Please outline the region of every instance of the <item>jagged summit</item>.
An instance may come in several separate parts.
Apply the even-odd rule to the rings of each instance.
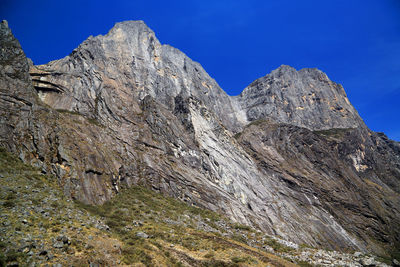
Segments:
[[[267,118],[276,122],[287,123],[314,130],[338,128],[346,128],[365,127],[357,112],[349,101],[342,86],[334,82],[330,81],[326,74],[319,70],[314,68],[305,68],[298,71],[292,67],[283,65],[264,77],[258,79],[245,88],[243,92],[235,98],[243,113],[246,117],[248,121],[252,121]]]
[[[147,25],[143,20],[126,20],[128,21],[123,21],[115,23],[114,27],[112,29],[126,26],[130,28],[137,27],[143,27],[149,29],[151,31],[149,27]]]
[[[127,32],[131,32],[136,30],[138,31],[149,32],[154,33],[154,31],[150,29],[144,21],[140,20],[130,20],[128,21],[124,21],[115,23],[115,24],[110,30],[108,34],[109,34],[119,29],[120,29]]]
[[[176,101],[193,97],[207,104],[210,109],[217,114],[227,128],[232,129],[237,129],[236,119],[233,115],[230,99],[227,95],[218,85],[204,70],[199,63],[193,61],[180,51],[168,45],[161,45],[154,33],[141,21],[129,21],[116,24],[107,35],[92,37],[85,41],[69,56],[45,65],[37,66],[39,70],[30,71],[40,79],[35,79],[43,101],[57,108],[69,110],[96,117],[106,122],[109,118],[119,116],[120,110],[113,110],[113,105],[107,109],[97,110],[105,105],[96,105],[96,101],[101,99],[102,94],[111,94],[125,99],[121,102],[130,103],[134,110],[138,111],[138,105],[132,102],[133,98],[140,101],[147,96],[154,98],[171,110],[176,109]],[[62,94],[54,94],[54,90],[45,90],[39,89],[43,83],[61,85],[64,89]],[[51,73],[58,73],[56,76]]]
[[[324,73],[316,69],[302,69],[298,71],[284,64],[269,74],[251,83],[239,96],[229,97],[198,63],[193,61],[178,49],[160,43],[151,29],[142,21],[126,21],[118,23],[104,36],[91,37],[80,45],[69,57],[37,67],[46,73],[74,73],[74,76],[69,75],[66,82],[63,75],[43,75],[39,84],[42,100],[58,108],[70,110],[97,117],[103,120],[110,116],[110,110],[94,111],[96,96],[103,94],[106,87],[115,87],[114,93],[122,90],[136,99],[142,100],[148,95],[165,105],[169,110],[175,110],[175,97],[186,99],[193,96],[203,102],[216,114],[226,128],[238,133],[247,124],[252,121],[265,118],[278,122],[289,123],[314,130],[336,128],[353,128],[364,124],[350,103],[341,85],[331,82]],[[43,91],[43,82],[60,85],[64,88],[62,97],[53,95],[55,90]],[[108,79],[112,78],[112,86]],[[80,76],[79,80],[73,79]]]

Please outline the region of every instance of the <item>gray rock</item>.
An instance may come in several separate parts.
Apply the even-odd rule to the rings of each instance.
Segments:
[[[58,241],[62,242],[64,244],[70,244],[70,240],[67,236],[63,235],[58,235],[56,239]]]
[[[359,257],[363,254],[362,253],[357,251],[356,252],[355,251],[353,255],[355,256],[353,257]]]
[[[270,253],[274,253],[274,249],[273,248],[268,246],[264,246],[263,249]]]
[[[137,227],[142,226],[143,226],[143,222],[141,221],[134,221],[133,220],[132,225]]]
[[[7,267],[19,267],[20,265],[18,262],[14,261],[7,263]]]
[[[52,260],[54,257],[55,256],[51,253],[49,253],[46,255],[46,259],[48,260]]]
[[[56,248],[63,248],[64,247],[64,243],[61,241],[56,241],[55,243],[54,241],[53,247]]]
[[[2,22],[1,23],[5,26],[3,27],[8,28],[8,21],[6,20],[2,20]]]
[[[367,258],[363,258],[359,261],[362,266],[376,266],[376,262],[375,262],[374,258],[366,257]]]
[[[136,233],[136,236],[142,238],[146,239],[150,237],[145,233],[140,231]]]
[[[353,128],[364,125],[357,112],[350,103],[342,86],[329,80],[326,74],[317,69],[312,69],[308,68],[297,71],[289,66],[283,65],[266,76],[253,82],[238,96],[234,98],[239,105],[237,113],[242,115],[244,120],[249,122],[267,118],[273,121],[281,123],[286,123],[315,130],[338,128]]]

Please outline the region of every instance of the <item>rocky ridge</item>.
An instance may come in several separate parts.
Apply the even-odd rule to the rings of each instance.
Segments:
[[[144,22],[120,22],[105,36],[90,37],[67,57],[41,66],[30,66],[31,81],[27,73],[28,63],[18,43],[5,25],[1,24],[2,46],[10,48],[2,56],[2,96],[0,104],[2,114],[1,145],[18,154],[23,160],[41,168],[43,172],[56,174],[65,195],[89,203],[102,203],[118,193],[123,188],[138,184],[143,184],[163,193],[227,215],[239,222],[255,226],[266,232],[294,242],[341,250],[352,249],[385,254],[386,250],[397,251],[399,246],[399,144],[369,130],[348,101],[342,87],[330,81],[324,73],[314,69],[295,70],[284,66],[251,84],[239,97],[228,97],[199,65],[174,48],[160,43]],[[16,95],[25,100],[9,102],[9,98]],[[14,79],[13,70],[21,74]]]
[[[283,65],[264,77],[258,79],[245,88],[241,94],[233,99],[239,106],[238,114],[242,116],[246,122],[267,118],[280,123],[286,123],[314,130],[319,130],[337,128],[347,128],[366,127],[357,112],[350,103],[342,86],[334,82],[330,81],[327,75],[318,69],[305,68],[298,71],[289,66]]]

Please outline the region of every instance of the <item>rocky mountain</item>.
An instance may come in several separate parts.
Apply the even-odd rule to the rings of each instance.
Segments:
[[[194,205],[203,207],[223,214],[238,222],[253,226],[265,232],[296,243],[338,250],[358,250],[385,255],[398,253],[400,246],[400,144],[389,139],[383,134],[370,131],[349,101],[342,87],[328,79],[324,73],[316,69],[303,69],[298,71],[288,66],[282,66],[248,86],[239,96],[229,97],[200,65],[175,48],[160,44],[151,30],[141,21],[127,21],[115,25],[108,34],[88,38],[67,57],[38,66],[31,65],[5,22],[1,24],[0,81],[1,98],[0,145],[19,156],[26,163],[41,168],[42,172],[55,175],[65,195],[85,203],[100,204],[111,199],[123,189],[139,184]]]
[[[239,105],[239,113],[244,119],[245,123],[260,119],[268,118],[280,123],[286,123],[313,130],[317,130],[337,128],[348,128],[363,127],[364,125],[356,110],[350,103],[342,86],[329,80],[326,74],[317,69],[302,69],[298,71],[289,66],[283,65],[264,77],[258,79],[251,84],[238,96],[234,98]]]

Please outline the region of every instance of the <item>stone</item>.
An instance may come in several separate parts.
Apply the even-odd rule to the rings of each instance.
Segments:
[[[92,244],[88,243],[86,243],[84,247],[86,248],[84,249],[93,249],[94,247]]]
[[[393,259],[392,262],[393,266],[400,266],[400,262],[396,259]]]
[[[270,253],[274,253],[274,249],[273,248],[268,246],[264,246],[263,249]]]
[[[54,257],[55,256],[51,253],[49,253],[46,255],[46,259],[48,260],[52,260]]]
[[[133,220],[132,225],[137,227],[142,226],[143,226],[143,222],[141,221],[134,221]]]
[[[363,258],[359,261],[362,266],[376,266],[376,263],[374,259],[369,257],[364,257],[366,258]]]
[[[46,250],[42,250],[37,254],[40,256],[44,256],[48,254],[48,251]]]
[[[136,236],[142,238],[146,239],[150,237],[145,233],[140,231],[136,233]]]
[[[54,241],[53,247],[56,248],[63,248],[64,247],[64,243],[61,241],[56,241],[55,243]]]

